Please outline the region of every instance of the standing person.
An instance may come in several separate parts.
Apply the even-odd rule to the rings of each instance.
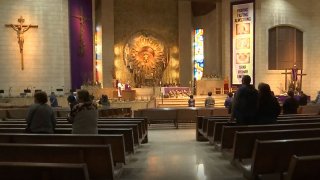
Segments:
[[[249,75],[245,75],[242,79],[242,85],[236,92],[234,97],[232,106],[230,122],[235,120],[236,119],[237,124],[253,124],[257,123],[256,117],[258,101],[258,92],[251,84],[250,86],[251,78]]]
[[[193,95],[188,96],[191,98],[188,100],[188,107],[195,107],[195,98],[194,100]]]
[[[73,93],[73,90],[70,90],[70,93],[67,99],[70,109],[71,111],[73,107],[73,106],[77,104],[77,102],[76,98]]]
[[[269,85],[265,83],[260,83],[258,87],[259,93],[258,106],[258,110],[257,117],[259,124],[262,124],[275,123],[277,118],[281,111],[281,108],[277,99],[273,94],[271,90]]]
[[[54,131],[56,124],[56,118],[54,113],[51,107],[47,104],[48,100],[47,93],[41,91],[34,94],[34,104],[30,106],[27,116],[26,120],[27,124],[26,132],[31,133],[54,133]]]
[[[86,90],[79,90],[77,93],[77,97],[78,103],[72,109],[69,115],[68,121],[73,124],[72,125],[72,133],[75,134],[97,134],[98,132],[97,123],[98,117],[98,113],[97,106],[90,98],[89,92]]]
[[[298,101],[294,98],[294,91],[289,91],[288,94],[289,97],[284,101],[283,106],[283,114],[297,114],[297,110],[299,106],[299,105]]]
[[[51,92],[51,94],[49,98],[50,103],[51,107],[58,107],[58,102],[57,97],[56,97],[54,92]]]
[[[230,92],[226,95],[228,95],[224,103],[225,108],[229,109],[228,110],[228,114],[231,114],[232,102],[233,98],[231,97],[233,97],[233,93],[231,92]]]
[[[215,101],[212,97],[212,93],[210,90],[208,93],[208,96],[205,100],[205,107],[214,107]]]
[[[303,106],[307,105],[308,101],[308,98],[306,94],[302,91],[300,92],[299,105]]]

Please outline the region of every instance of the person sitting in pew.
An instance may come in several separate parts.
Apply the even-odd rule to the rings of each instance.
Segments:
[[[302,90],[300,93],[299,104],[300,106],[304,106],[308,104],[308,97]]]
[[[77,93],[77,97],[78,103],[72,109],[69,115],[68,120],[72,125],[72,133],[75,134],[98,134],[97,122],[98,120],[98,113],[97,106],[90,98],[89,92],[86,90],[79,90]]]
[[[29,133],[54,133],[55,125],[56,127],[56,118],[54,113],[51,107],[47,104],[48,100],[47,94],[45,92],[41,91],[34,94],[34,103],[36,104],[31,105],[28,111],[26,120],[27,124],[26,132]]]
[[[212,97],[212,93],[210,90],[208,93],[208,96],[205,100],[205,107],[207,108],[214,107],[215,103],[215,101]]]
[[[191,98],[188,100],[188,107],[195,107],[195,98],[194,100],[193,95],[188,96]]]
[[[281,108],[278,101],[274,95],[273,95],[269,85],[265,83],[260,83],[258,86],[259,95],[258,102],[258,111],[257,115],[258,123],[261,124],[275,123],[277,118],[281,111]]]
[[[289,91],[288,94],[289,97],[284,101],[283,106],[283,114],[297,114],[297,110],[299,106],[299,105],[298,101],[294,98],[294,93],[293,91]]]

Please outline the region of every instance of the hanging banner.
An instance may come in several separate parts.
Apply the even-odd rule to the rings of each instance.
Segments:
[[[251,84],[255,83],[254,82],[254,4],[252,1],[251,3],[237,4],[232,4],[232,63],[231,61],[232,67],[231,75],[232,79],[232,85],[241,85],[241,80],[244,75],[249,75],[252,79]]]

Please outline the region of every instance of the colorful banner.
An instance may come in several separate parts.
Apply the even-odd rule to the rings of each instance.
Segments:
[[[232,85],[241,85],[241,80],[244,75],[249,75],[252,79],[251,84],[253,84],[254,74],[254,3],[237,4],[233,4],[232,7],[232,73],[231,71],[232,77]]]

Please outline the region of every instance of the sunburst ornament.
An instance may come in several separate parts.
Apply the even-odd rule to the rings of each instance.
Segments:
[[[125,64],[132,74],[133,74],[135,82],[137,86],[146,85],[151,85],[150,82],[158,82],[161,80],[163,73],[167,66],[169,61],[167,57],[168,55],[168,51],[165,45],[165,43],[155,36],[150,34],[146,32],[138,32],[132,36],[126,44],[124,50],[124,58]]]

